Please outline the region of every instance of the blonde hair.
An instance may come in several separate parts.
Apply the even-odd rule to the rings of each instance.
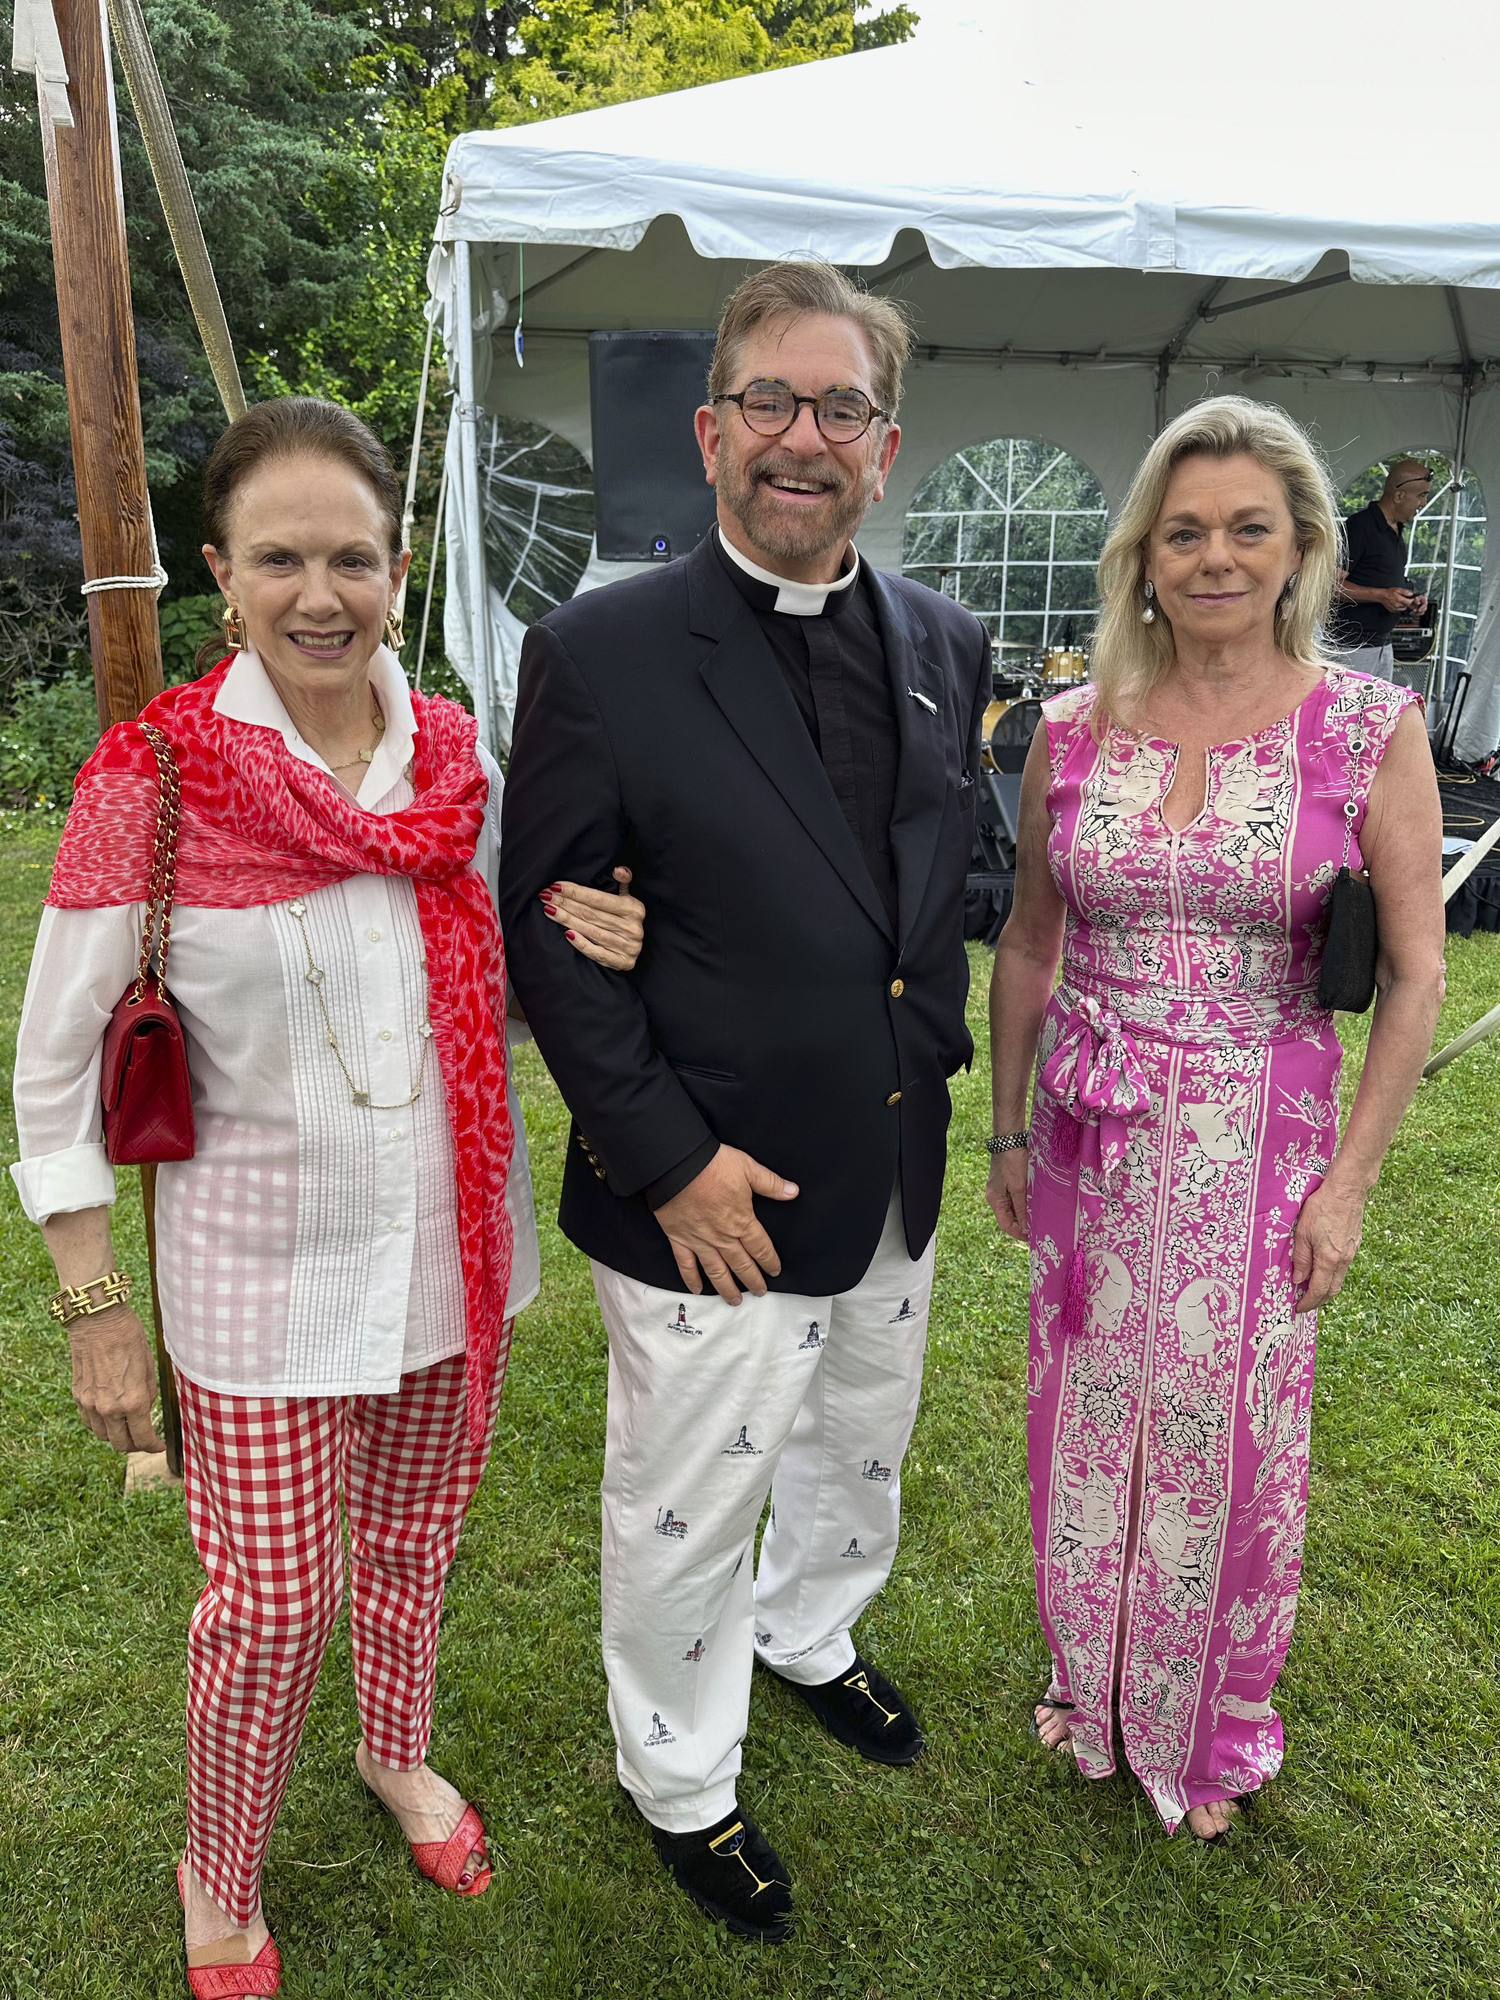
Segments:
[[[1136,710],[1172,666],[1175,648],[1171,624],[1158,605],[1154,622],[1144,623],[1144,571],[1150,535],[1163,506],[1171,474],[1184,458],[1249,456],[1281,479],[1303,561],[1294,590],[1277,604],[1274,637],[1283,654],[1298,665],[1321,670],[1326,661],[1317,633],[1328,617],[1342,552],[1343,532],[1333,486],[1323,458],[1301,427],[1283,409],[1233,395],[1202,401],[1175,418],[1152,444],[1108,533],[1098,566],[1102,608],[1092,653],[1091,672],[1099,691],[1095,717],[1096,731],[1125,720],[1125,710]]]
[[[859,328],[870,350],[875,403],[889,416],[896,412],[901,397],[903,372],[912,344],[911,324],[905,308],[893,300],[867,291],[831,263],[810,260],[776,262],[747,277],[730,295],[722,308],[708,386],[710,400],[732,390],[744,343],[755,330],[766,323],[809,315],[826,315],[850,320]]]

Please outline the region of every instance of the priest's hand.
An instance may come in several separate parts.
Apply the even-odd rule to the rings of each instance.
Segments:
[[[138,1316],[127,1306],[115,1306],[104,1312],[75,1320],[68,1329],[72,1366],[72,1393],[89,1430],[120,1452],[162,1452],[166,1447],[154,1424],[151,1411],[157,1385],[153,1348]]]
[[[799,1189],[736,1148],[722,1145],[711,1161],[684,1189],[654,1212],[668,1238],[685,1285],[694,1294],[702,1293],[704,1277],[731,1306],[742,1302],[742,1288],[759,1297],[767,1293],[766,1275],[777,1276],[782,1268],[773,1244],[753,1209],[752,1196],[785,1201],[795,1199]]]

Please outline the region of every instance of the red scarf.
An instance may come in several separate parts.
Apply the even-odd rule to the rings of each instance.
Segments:
[[[406,875],[414,881],[427,965],[430,1016],[444,1084],[455,1158],[459,1238],[465,1287],[468,1433],[476,1447],[484,1437],[496,1374],[505,1368],[504,1311],[512,1260],[511,1226],[503,1199],[514,1140],[506,1091],[504,958],[498,923],[485,884],[472,866],[487,796],[473,718],[449,701],[415,694],[414,801],[402,811],[380,816],[358,807],[329,775],[292,755],[279,731],[221,716],[212,706],[229,666],[227,659],[201,680],[159,694],[142,713],[171,739],[181,771],[182,805],[176,896],[184,907],[247,908],[282,902],[359,874]],[[93,908],[145,900],[157,820],[158,783],[155,759],[137,722],[111,727],[79,774],[47,898],[54,908]]]

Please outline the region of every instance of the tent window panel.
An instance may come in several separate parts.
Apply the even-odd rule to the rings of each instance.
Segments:
[[[1098,606],[1096,567],[1108,522],[1103,492],[1086,466],[1043,439],[1002,438],[966,447],[932,472],[918,488],[906,518],[903,566],[906,573],[953,596],[981,617],[995,639],[1013,650],[1035,650],[1085,637]],[[940,520],[953,523],[952,553],[944,559],[934,526]]]
[[[909,517],[905,561],[907,570],[934,564],[946,565],[956,561],[958,552],[958,516],[939,515],[917,519]]]
[[[528,625],[573,595],[588,560],[593,536],[592,470],[577,450],[555,434],[518,419],[492,416],[478,426],[479,481],[487,579],[516,617]]]

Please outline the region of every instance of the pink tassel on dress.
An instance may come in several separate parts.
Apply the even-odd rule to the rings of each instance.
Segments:
[[[1060,1336],[1065,1343],[1075,1342],[1083,1334],[1085,1319],[1086,1261],[1084,1248],[1080,1240],[1069,1263],[1063,1307],[1060,1323]]]

